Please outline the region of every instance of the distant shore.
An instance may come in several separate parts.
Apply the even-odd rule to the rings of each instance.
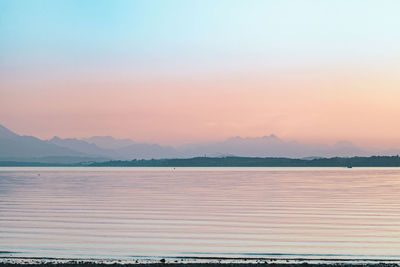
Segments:
[[[232,156],[226,157],[202,157],[186,158],[164,159],[136,159],[128,161],[116,160],[97,162],[80,162],[74,163],[52,162],[42,162],[38,159],[34,161],[14,161],[0,160],[0,167],[343,167],[347,168],[360,167],[400,167],[400,157],[398,156],[382,156],[360,157],[344,157],[322,158],[301,159],[276,157],[236,157]]]

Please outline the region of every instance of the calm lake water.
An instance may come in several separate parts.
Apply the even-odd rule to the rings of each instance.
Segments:
[[[377,168],[175,168],[80,168],[0,168],[0,257],[41,257],[131,259],[139,256],[172,257],[213,257],[344,258],[400,259],[400,169]]]

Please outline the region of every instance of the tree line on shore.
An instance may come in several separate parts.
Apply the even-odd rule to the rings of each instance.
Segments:
[[[115,160],[100,162],[84,162],[71,164],[55,163],[28,162],[6,161],[0,161],[0,166],[78,166],[101,167],[400,167],[400,157],[398,156],[382,156],[360,157],[343,157],[323,158],[307,159],[279,158],[269,157],[265,158],[257,157],[236,157],[232,156],[226,157],[202,157],[166,159],[150,159],[152,160],[137,159],[126,161]]]

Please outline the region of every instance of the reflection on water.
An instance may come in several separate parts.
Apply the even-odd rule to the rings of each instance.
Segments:
[[[263,256],[286,257],[333,257],[400,258],[400,170],[380,168],[349,169],[287,168],[227,168],[167,169],[115,168],[111,169],[37,168],[1,168],[0,173],[0,251],[18,252],[18,257],[108,258],[125,259],[136,256],[199,256],[258,257]]]

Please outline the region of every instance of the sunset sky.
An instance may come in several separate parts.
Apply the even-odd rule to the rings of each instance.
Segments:
[[[347,140],[359,145],[383,148],[400,147],[400,0],[287,1],[181,0],[105,1],[73,0],[24,1],[2,0],[0,4],[0,123],[16,132],[46,139],[56,135],[62,137],[87,137],[95,135],[111,135],[115,137],[174,145],[190,142],[220,140],[234,136],[252,137],[274,134],[284,139],[315,143],[333,143],[340,140]]]

